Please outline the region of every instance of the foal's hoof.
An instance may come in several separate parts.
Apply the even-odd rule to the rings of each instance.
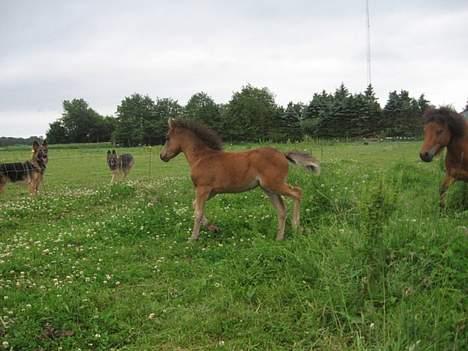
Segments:
[[[207,230],[211,232],[218,233],[220,230],[221,229],[217,226],[213,224],[211,224],[207,226]]]
[[[194,242],[198,240],[200,238],[198,236],[194,237],[196,236],[193,236],[189,237],[188,241],[190,242]]]

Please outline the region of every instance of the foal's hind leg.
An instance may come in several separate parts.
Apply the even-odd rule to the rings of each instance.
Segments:
[[[278,224],[277,235],[276,240],[282,240],[284,239],[284,235],[286,218],[286,208],[282,199],[280,195],[275,193],[270,192],[266,190],[265,191],[265,192],[269,197],[274,207],[276,208],[277,212],[278,220]]]
[[[291,186],[287,185],[289,188],[290,197],[292,197],[294,202],[293,208],[293,212],[292,225],[295,230],[300,230],[300,206],[302,195],[302,190],[298,187]]]
[[[281,183],[279,184],[263,184],[262,187],[271,192],[280,194],[286,196],[291,197],[294,202],[293,207],[292,226],[294,230],[299,230],[300,224],[300,204],[302,196],[302,190],[298,187],[291,186],[286,183]]]

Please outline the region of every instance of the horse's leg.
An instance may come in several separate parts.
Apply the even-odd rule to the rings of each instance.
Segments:
[[[302,196],[302,190],[298,187],[291,186],[285,183],[282,183],[278,190],[279,190],[280,194],[293,198],[293,207],[292,226],[294,230],[300,230],[300,204]]]
[[[294,201],[293,212],[292,225],[295,230],[300,230],[300,205],[302,197],[302,192],[301,188],[292,186],[289,186],[291,194],[290,196],[292,197]]]
[[[452,185],[455,180],[456,179],[449,175],[446,175],[440,187],[440,208],[443,209],[445,208],[446,204],[446,195],[448,188]]]
[[[291,186],[286,183],[275,183],[261,180],[260,186],[268,191],[282,195],[287,196],[292,198],[294,202],[293,211],[292,226],[294,230],[300,230],[300,204],[302,196],[302,190],[298,187]]]
[[[203,221],[204,217],[204,205],[210,194],[210,189],[208,188],[200,187],[196,189],[196,197],[194,203],[194,225],[191,238],[193,240],[198,240],[200,232],[200,227]]]
[[[202,218],[201,225],[206,228],[211,232],[217,232],[219,231],[219,227],[218,227],[212,223],[210,223],[205,215],[203,215]],[[195,209],[196,203],[196,199],[195,198],[192,204],[194,211]],[[213,196],[209,196],[208,200]]]
[[[278,224],[277,235],[276,240],[282,240],[284,239],[284,235],[286,218],[286,208],[282,199],[280,195],[269,191],[265,190],[266,195],[267,194],[276,210],[277,210]]]

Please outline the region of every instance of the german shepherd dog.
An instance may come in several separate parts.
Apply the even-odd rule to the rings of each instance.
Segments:
[[[117,177],[126,178],[134,164],[134,157],[130,154],[123,154],[118,156],[115,150],[109,151],[108,149],[107,154],[107,163],[112,173],[111,184]]]
[[[46,141],[44,141],[41,146],[37,141],[34,141],[32,147],[32,157],[30,161],[14,163],[6,163],[0,164],[0,193],[2,192],[7,182],[17,182],[22,181],[27,184],[30,192],[33,195],[37,194],[40,185],[44,175],[48,161],[48,145]]]

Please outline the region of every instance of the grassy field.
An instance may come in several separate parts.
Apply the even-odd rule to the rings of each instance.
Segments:
[[[241,194],[219,196],[208,202],[206,215],[222,229],[216,234],[203,231],[198,242],[188,242],[192,225],[192,200],[194,195],[185,159],[182,155],[166,164],[159,160],[159,148],[136,148],[127,150],[135,156],[136,164],[128,180],[112,186],[106,164],[104,147],[50,148],[50,159],[41,195],[33,199],[27,195],[27,187],[9,184],[0,198],[0,350],[101,350],[467,350],[468,187],[457,183],[448,193],[448,210],[440,214],[438,206],[438,186],[443,174],[442,162],[424,164],[418,160],[419,143],[336,144],[328,142],[276,146],[285,151],[290,149],[311,151],[322,160],[322,175],[316,177],[291,167],[289,183],[303,187],[304,195],[301,211],[303,234],[292,233],[288,220],[285,242],[276,242],[276,213],[260,189]],[[30,156],[30,149],[0,149],[0,162],[24,160]],[[240,150],[254,145],[243,145],[226,148]]]

